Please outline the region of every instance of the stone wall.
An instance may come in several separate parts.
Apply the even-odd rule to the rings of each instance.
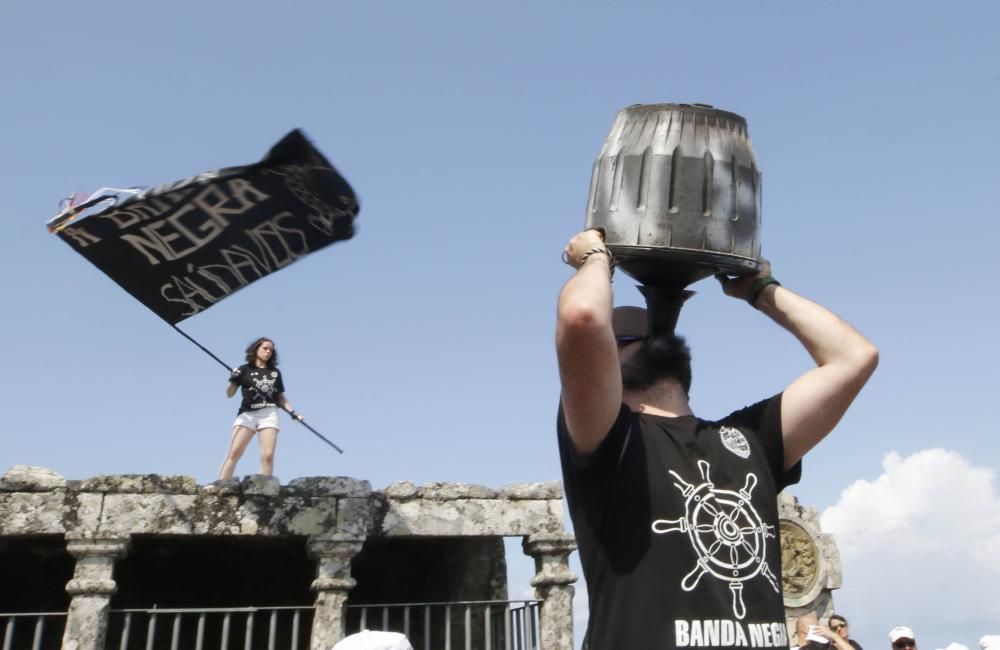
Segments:
[[[373,492],[368,481],[342,477],[306,477],[281,485],[277,478],[256,475],[201,485],[187,476],[135,475],[99,476],[83,480],[67,480],[48,469],[15,466],[0,478],[0,535],[92,534],[215,535],[322,535],[335,532],[363,537],[523,536],[544,533],[552,534],[564,531],[561,485],[557,482],[510,485],[496,490],[476,485],[441,483],[416,486],[408,482],[396,482],[380,492]]]
[[[575,578],[568,570],[568,556],[576,545],[564,531],[562,493],[559,482],[510,485],[496,490],[478,485],[437,483],[418,486],[402,481],[375,492],[367,481],[344,477],[304,477],[282,485],[275,477],[253,476],[201,485],[186,476],[121,475],[69,480],[46,468],[15,466],[0,477],[0,549],[8,549],[7,558],[23,558],[28,567],[0,560],[0,576],[13,577],[20,571],[37,576],[42,566],[38,558],[47,557],[53,568],[48,579],[33,580],[34,596],[6,603],[10,612],[25,602],[45,610],[68,611],[63,647],[97,650],[103,646],[109,609],[126,607],[246,605],[234,593],[259,604],[258,594],[268,592],[289,605],[313,598],[314,617],[311,647],[329,647],[344,634],[345,604],[360,578],[366,582],[357,592],[357,603],[441,600],[506,600],[507,589],[502,537],[521,536],[539,571],[532,583],[543,602],[542,629],[545,650],[572,648],[571,600]],[[243,581],[235,591],[226,582],[231,573]],[[267,560],[287,568],[275,569]]]

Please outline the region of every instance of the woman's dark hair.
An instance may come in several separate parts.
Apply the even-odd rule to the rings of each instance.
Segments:
[[[267,367],[273,368],[278,365],[278,352],[274,343],[273,340],[266,337],[260,337],[251,343],[246,349],[245,359],[248,364],[253,364],[256,358],[256,354],[258,349],[264,342],[268,342],[272,343],[272,354],[267,363]]]
[[[649,336],[644,339],[639,347],[622,365],[623,387],[627,390],[639,391],[649,389],[662,379],[670,378],[678,382],[686,394],[689,394],[692,379],[690,350],[687,345],[684,338],[675,334]]]

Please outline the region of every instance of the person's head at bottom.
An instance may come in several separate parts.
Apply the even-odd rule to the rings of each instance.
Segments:
[[[911,628],[903,626],[894,627],[889,633],[889,637],[891,642],[891,648],[894,650],[916,650],[917,646],[914,634]]]
[[[832,614],[828,620],[828,626],[832,631],[837,633],[842,639],[849,640],[849,633],[848,622],[844,617],[837,614]]]
[[[414,650],[405,635],[397,632],[375,631],[366,629],[358,633],[349,635],[333,646],[332,650]]]

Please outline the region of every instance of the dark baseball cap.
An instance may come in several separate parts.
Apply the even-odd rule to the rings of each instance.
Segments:
[[[647,337],[648,327],[648,321],[646,309],[633,306],[616,307],[613,311],[612,324],[615,337],[624,337],[641,339]]]

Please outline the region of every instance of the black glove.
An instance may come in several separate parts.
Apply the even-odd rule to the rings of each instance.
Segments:
[[[242,374],[241,369],[237,368],[233,369],[228,380],[232,383],[239,384]]]

